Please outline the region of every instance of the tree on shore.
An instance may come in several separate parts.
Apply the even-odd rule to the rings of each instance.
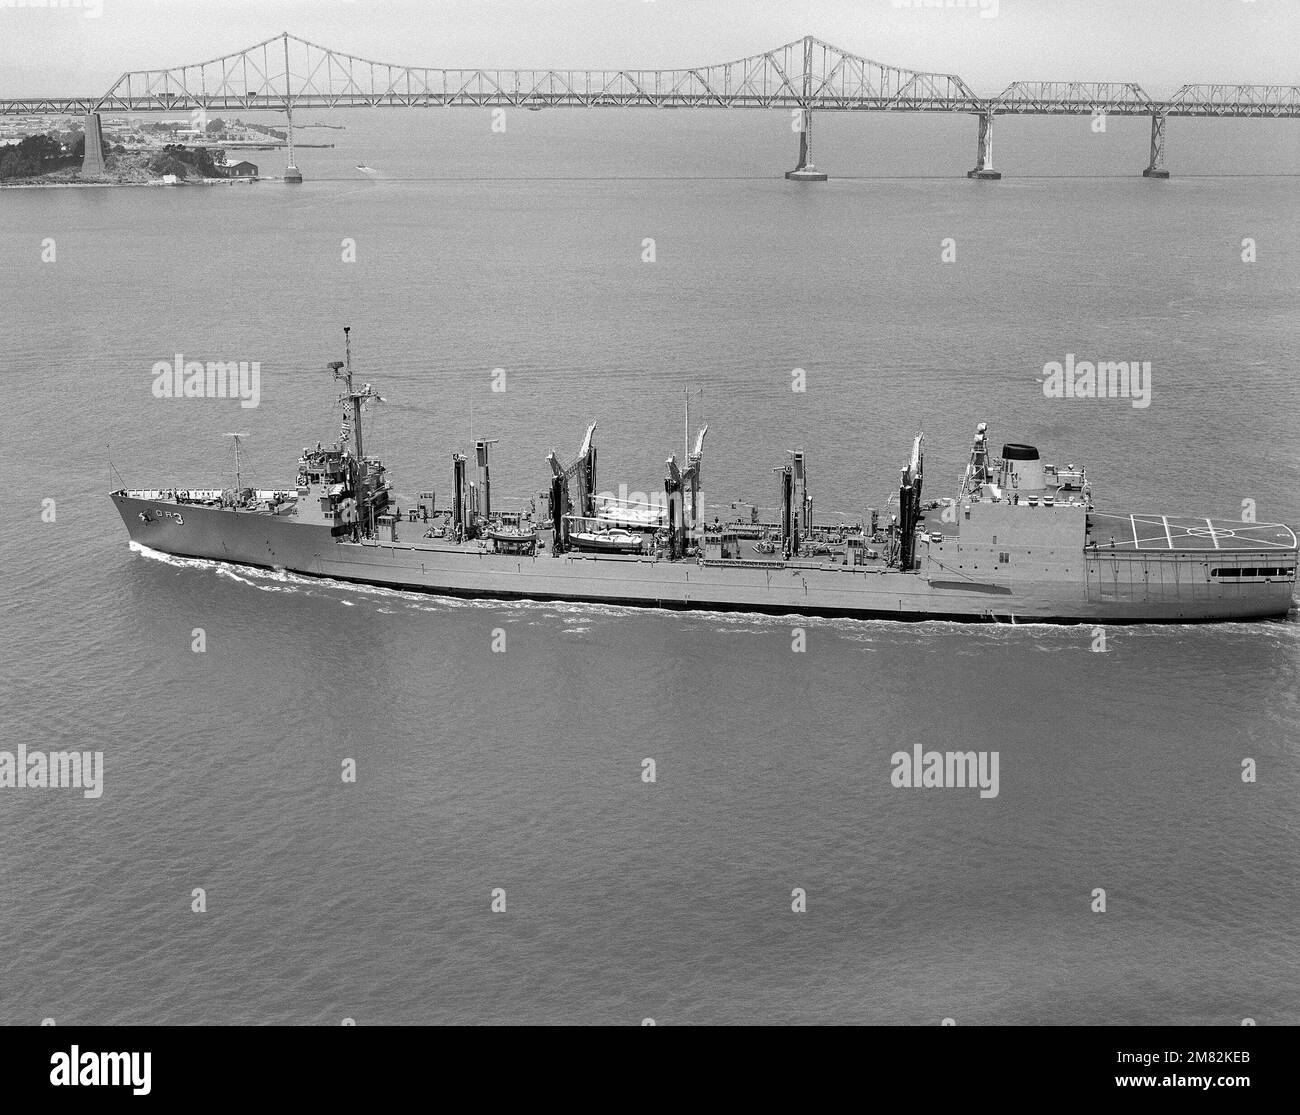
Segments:
[[[63,145],[56,139],[47,134],[27,136],[16,145],[9,146],[0,157],[0,178],[27,177],[40,175],[67,155]]]
[[[192,172],[199,177],[212,178],[220,178],[225,176],[224,171],[215,164],[210,153],[206,147],[187,148],[183,145],[169,144],[159,153],[152,158],[149,165],[150,171],[156,175],[174,174],[179,178],[185,178]]]
[[[149,162],[148,169],[154,175],[160,177],[167,175],[174,175],[178,178],[185,178],[189,172],[185,163],[181,161],[171,149],[167,148],[162,152],[152,157]]]

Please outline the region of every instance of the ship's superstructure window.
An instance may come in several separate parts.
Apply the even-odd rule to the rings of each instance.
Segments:
[[[999,552],[999,562],[1003,564],[1009,563],[1009,552]]]
[[[1288,576],[1293,570],[1277,567],[1247,567],[1241,568],[1224,567],[1211,569],[1211,577],[1239,578],[1252,577],[1277,577]]]

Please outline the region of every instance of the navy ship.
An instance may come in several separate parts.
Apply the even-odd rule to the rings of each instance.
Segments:
[[[915,437],[900,478],[896,505],[851,524],[816,524],[803,452],[775,468],[780,510],[765,520],[757,507],[732,503],[727,521],[701,513],[704,426],[682,460],[668,457],[662,491],[638,502],[597,494],[594,423],[572,462],[550,454],[548,482],[518,510],[494,509],[490,470],[493,441],[477,441],[474,478],[465,454],[452,453],[449,496],[437,507],[434,491],[421,491],[412,507],[400,508],[383,461],[364,451],[362,412],[378,395],[369,383],[355,387],[346,328],[345,359],[326,366],[342,386],[343,425],[335,442],[302,449],[293,483],[273,490],[247,488],[117,489],[110,494],[134,543],[165,553],[290,571],[302,575],[463,597],[587,602],[667,608],[910,620],[1089,623],[1190,622],[1284,618],[1294,606],[1298,536],[1285,524],[1096,510],[1084,467],[1046,464],[1032,445],[1007,442],[995,456],[984,423],[978,424],[956,496],[925,501],[923,437]]]

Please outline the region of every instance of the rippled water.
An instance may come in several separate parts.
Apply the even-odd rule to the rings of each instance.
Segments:
[[[635,119],[624,134],[578,116],[529,120],[507,148],[464,121],[420,123],[418,150],[392,116],[343,116],[338,149],[302,153],[305,186],[0,193],[8,529],[0,538],[6,591],[0,599],[1,748],[103,750],[105,792],[0,789],[0,1020],[110,1022],[766,1022],[1297,1023],[1296,799],[1300,789],[1300,625],[1111,628],[1102,654],[1090,629],[821,621],[456,600],[331,583],[133,550],[107,498],[109,457],[129,485],[202,486],[221,481],[228,431],[247,432],[249,477],[283,484],[302,445],[336,432],[327,363],[349,323],[358,367],[389,398],[370,429],[404,493],[447,484],[450,452],[499,436],[495,487],[524,498],[541,486],[550,448],[568,456],[596,419],[602,486],[649,490],[682,437],[681,389],[704,387],[706,501],[773,501],[771,467],[804,446],[819,510],[857,515],[884,502],[915,429],[927,432],[929,494],[953,488],[974,423],[1089,468],[1101,507],[1236,517],[1254,499],[1260,518],[1300,522],[1296,441],[1300,224],[1295,179],[853,179],[847,173],[951,171],[892,132],[868,151],[845,123],[818,132],[836,180],[813,190],[770,178],[792,154],[783,123]],[[1043,398],[1042,365],[1069,352],[1153,361],[1153,405]],[[261,361],[262,404],[152,399],[152,363],[186,357]],[[1000,794],[893,788],[890,755],[914,746],[1000,752]],[[1032,167],[1085,158],[1073,141],[1017,154]],[[1141,141],[1099,157],[1103,171],[1139,163]],[[1292,170],[1290,148],[1254,152]],[[655,180],[694,167],[716,179]]]

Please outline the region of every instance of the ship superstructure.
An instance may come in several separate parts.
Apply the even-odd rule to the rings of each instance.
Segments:
[[[675,454],[666,459],[662,488],[643,500],[597,494],[595,422],[588,427],[575,458],[549,454],[547,483],[515,510],[494,505],[490,467],[496,441],[476,442],[474,479],[465,454],[452,453],[449,491],[439,507],[434,487],[420,492],[412,506],[400,508],[382,459],[365,453],[361,423],[368,407],[383,400],[370,385],[354,386],[349,335],[345,329],[345,359],[326,366],[342,386],[343,421],[336,442],[303,449],[292,489],[118,489],[111,494],[134,541],[165,552],[290,570],[301,574],[458,596],[586,601],[660,607],[910,619],[936,618],[1012,622],[1177,622],[1285,617],[1294,604],[1297,534],[1284,524],[1097,511],[1084,468],[1044,463],[1033,445],[1006,443],[995,457],[980,422],[955,496],[924,501],[924,437],[917,435],[900,474],[896,510],[868,509],[860,522],[816,523],[806,454],[798,450],[774,470],[779,498],[775,515],[738,500],[709,522],[703,503],[704,426],[680,463]]]

